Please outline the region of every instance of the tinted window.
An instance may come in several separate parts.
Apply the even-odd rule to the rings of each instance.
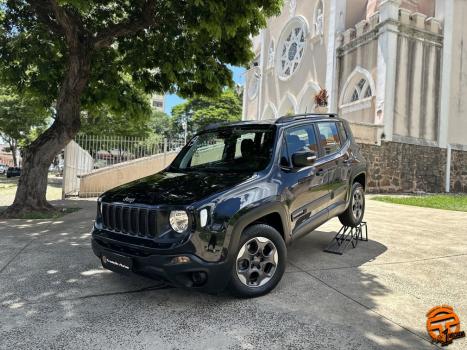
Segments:
[[[285,140],[286,140],[289,157],[296,152],[305,150],[310,151],[317,153],[318,149],[315,135],[313,126],[310,124],[287,130],[285,134]]]
[[[318,132],[320,140],[320,144],[326,155],[331,154],[339,150],[340,146],[340,140],[337,127],[335,122],[322,122],[317,124],[318,128]]]
[[[337,123],[339,130],[342,143],[343,144],[347,141],[348,137],[347,132],[343,124],[344,123],[338,122],[340,123]]]
[[[204,132],[197,135],[179,154],[171,165],[172,168],[177,170],[211,172],[247,172],[264,170],[271,160],[274,142],[275,128],[239,128],[227,128],[215,131]]]
[[[255,141],[256,133],[252,132],[251,133],[247,133],[243,134],[238,138],[237,138],[236,142],[235,159],[240,158],[243,156],[241,148],[243,143],[245,144],[249,143],[250,145],[254,145]],[[245,141],[244,143],[244,140],[252,140],[250,141]],[[261,145],[261,140],[259,140],[259,141]]]
[[[289,157],[288,155],[287,146],[284,140],[283,142],[282,140],[281,151],[280,165],[286,167],[290,167]]]

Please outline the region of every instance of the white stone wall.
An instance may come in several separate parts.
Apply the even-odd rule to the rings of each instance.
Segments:
[[[336,112],[353,123],[360,134],[355,136],[370,143],[380,143],[382,137],[386,140],[444,147],[451,143],[457,148],[467,148],[467,52],[464,44],[467,38],[467,28],[463,22],[467,14],[467,0],[375,0],[367,2],[358,0],[286,0],[281,15],[270,19],[267,28],[254,40],[257,66],[247,72],[244,105],[244,119],[261,119],[281,116],[290,113],[315,112],[313,98],[320,88],[327,88],[330,95],[328,111]],[[301,21],[306,29],[305,47],[303,57],[293,74],[288,78],[281,77],[279,56],[291,48],[281,46],[293,21]],[[316,8],[323,7],[323,35],[316,35]]]
[[[251,67],[246,74],[246,95],[244,103],[244,119],[259,119],[275,117],[289,113],[310,112],[314,105],[313,98],[321,87],[325,87],[326,77],[327,35],[329,12],[329,1],[317,0],[286,0],[280,16],[269,19],[268,26],[261,35],[255,38],[255,50],[259,58],[260,67]],[[287,31],[295,23],[301,23],[305,31],[304,53],[294,73],[286,79],[281,78],[278,68],[280,64],[278,57],[282,52],[283,46],[280,45],[287,39]],[[322,24],[322,33],[316,33],[320,28],[317,24],[318,8],[324,11],[321,16],[324,20]],[[258,75],[260,76],[260,83],[256,82]],[[253,93],[257,84],[257,92]]]
[[[426,143],[437,144],[439,131],[439,109],[442,56],[442,40],[440,23],[432,18],[428,18],[424,15],[401,10],[399,32],[397,46],[397,57],[396,90],[394,108],[394,126],[393,131],[395,140],[419,140]]]
[[[440,5],[440,9],[444,14],[445,33],[442,71],[440,125],[440,143],[444,148],[448,144],[452,145],[456,148],[467,149],[467,37],[467,26],[464,24],[467,17],[467,1],[463,0],[446,0]]]

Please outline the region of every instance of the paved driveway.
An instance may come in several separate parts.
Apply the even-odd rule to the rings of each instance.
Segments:
[[[333,220],[290,248],[288,269],[278,288],[267,296],[250,300],[238,300],[225,295],[213,296],[172,288],[162,288],[157,282],[139,277],[125,277],[103,270],[90,249],[89,232],[95,208],[95,201],[79,201],[70,204],[81,206],[82,210],[55,222],[14,220],[0,221],[0,349],[134,349],[303,349],[432,349],[425,330],[425,314],[433,305],[448,304],[454,306],[467,331],[467,213],[392,205],[369,200],[366,205],[370,242],[362,243],[342,256],[323,253],[323,249],[339,227],[338,220]],[[448,349],[467,349],[466,338],[454,342]]]

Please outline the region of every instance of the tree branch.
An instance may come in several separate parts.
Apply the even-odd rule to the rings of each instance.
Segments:
[[[111,45],[116,38],[134,34],[155,24],[155,20],[154,11],[156,7],[157,0],[147,0],[141,8],[141,14],[134,20],[109,25],[107,28],[96,34],[93,46],[97,49],[108,47]]]
[[[50,7],[48,2],[40,2],[31,0],[33,1],[29,1],[31,5],[34,9],[38,17],[43,23],[47,25],[52,32],[58,34],[64,34],[63,28],[61,27],[53,16],[52,10]]]
[[[56,0],[28,0],[28,1],[34,9],[40,20],[44,23],[54,32],[58,34],[62,34],[65,36],[67,43],[70,47],[76,47],[79,43],[79,34],[85,32],[79,15],[74,13],[66,8],[59,5]]]

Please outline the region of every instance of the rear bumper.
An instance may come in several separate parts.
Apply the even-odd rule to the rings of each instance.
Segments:
[[[230,273],[230,264],[226,261],[213,263],[205,261],[193,254],[152,254],[142,256],[125,252],[124,249],[117,250],[110,247],[101,237],[97,240],[93,236],[92,241],[92,248],[95,255],[100,259],[107,254],[117,254],[131,259],[132,263],[131,273],[133,273],[160,280],[164,280],[170,284],[178,287],[191,288],[208,292],[219,292],[225,289],[229,281]],[[173,259],[181,256],[188,257],[190,262],[178,264],[174,263]],[[125,243],[120,243],[123,249],[125,247]],[[120,271],[110,268],[115,271],[120,272]],[[109,268],[107,265],[103,267]]]

